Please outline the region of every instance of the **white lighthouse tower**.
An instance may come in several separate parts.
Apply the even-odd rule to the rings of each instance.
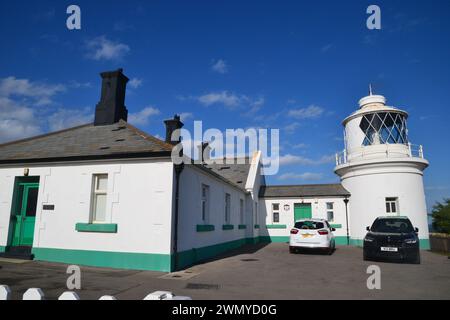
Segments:
[[[408,139],[407,120],[408,116],[406,112],[393,107],[387,106],[385,97],[380,95],[373,95],[371,88],[369,95],[359,100],[359,109],[343,120],[345,147],[344,151],[336,155],[336,162],[335,173],[340,176],[342,185],[351,193],[349,204],[349,231],[352,244],[361,245],[366,232],[366,226],[370,226],[376,217],[383,216],[396,215],[409,217],[414,226],[419,228],[420,247],[425,249],[429,248],[429,236],[426,206],[423,182],[423,172],[429,164],[424,158],[422,146],[412,145]]]

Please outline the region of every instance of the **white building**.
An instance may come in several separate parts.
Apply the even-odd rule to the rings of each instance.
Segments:
[[[337,156],[336,174],[340,176],[342,185],[351,193],[349,208],[352,213],[349,220],[352,242],[360,245],[366,232],[365,226],[369,226],[375,218],[381,215],[397,215],[408,216],[414,226],[419,228],[419,237],[422,248],[429,249],[429,236],[423,180],[423,171],[430,165],[424,158],[422,145],[418,146],[411,144],[408,138],[407,122],[408,114],[404,111],[386,105],[386,97],[370,94],[359,101],[359,109],[345,119],[343,123],[345,130],[345,150]]]
[[[359,189],[375,183],[382,186],[383,182],[369,176],[366,184],[347,172],[359,166],[354,151],[347,150],[347,158],[335,169],[343,178],[342,184],[306,186],[265,186],[265,177],[261,173],[261,152],[256,152],[252,157],[231,165],[186,163],[180,166],[173,163],[171,156],[176,141],[171,141],[172,133],[183,126],[178,116],[166,121],[166,140],[162,141],[143,132],[126,122],[125,91],[127,79],[120,70],[102,73],[102,87],[101,98],[96,108],[94,123],[0,145],[0,252],[5,256],[95,266],[149,270],[174,271],[244,244],[262,241],[286,241],[295,218],[308,216],[327,218],[336,227],[337,244],[346,244],[347,239],[361,239],[363,230],[376,216],[384,213],[375,208],[364,208],[364,214],[360,214],[364,197]],[[407,144],[399,147],[406,155],[394,163],[389,157],[371,161],[388,162],[394,176],[401,174],[407,181],[395,182],[402,192],[374,193],[373,205],[379,207],[380,197],[395,197],[399,208],[412,214],[413,222],[421,228],[421,239],[428,240],[422,185],[415,189],[411,185],[421,183],[420,164],[427,165],[423,159],[412,157]],[[351,132],[347,130],[347,146],[358,143],[348,137]],[[404,198],[416,202],[403,205]],[[398,173],[398,166],[403,166],[406,172]],[[420,219],[422,209],[425,222],[425,227]]]

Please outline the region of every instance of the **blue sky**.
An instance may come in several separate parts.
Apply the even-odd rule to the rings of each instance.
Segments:
[[[251,127],[280,128],[281,156],[285,161],[278,176],[269,178],[269,183],[281,184],[337,182],[332,155],[343,148],[341,120],[357,108],[357,101],[367,93],[369,83],[373,84],[375,92],[386,96],[389,104],[410,112],[409,137],[411,142],[424,145],[425,155],[431,165],[424,175],[428,206],[450,194],[449,145],[449,124],[450,60],[450,1],[445,1],[189,1],[2,1],[0,5],[0,32],[2,43],[0,66],[0,141],[6,141],[84,123],[90,122],[100,93],[99,72],[123,67],[130,80],[126,101],[132,123],[149,133],[164,136],[162,120],[181,112],[187,128],[192,128],[193,120],[202,120],[204,128],[247,128]],[[71,4],[80,5],[82,14],[82,30],[70,32],[66,27],[66,7]],[[379,4],[382,15],[382,30],[367,30],[366,25],[366,10],[369,4]]]

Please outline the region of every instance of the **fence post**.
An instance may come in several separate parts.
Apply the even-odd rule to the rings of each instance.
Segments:
[[[23,300],[44,300],[44,296],[45,296],[43,292],[40,288],[29,288],[23,295]]]
[[[4,285],[0,285],[0,301],[3,300],[9,300],[11,297],[11,291],[9,287],[10,286]]]

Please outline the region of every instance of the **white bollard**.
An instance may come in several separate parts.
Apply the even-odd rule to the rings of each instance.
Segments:
[[[44,300],[44,295],[43,291],[39,288],[29,288],[23,295],[23,300]]]
[[[173,298],[174,294],[173,296],[172,292],[166,291],[156,291],[154,292],[149,294],[142,300],[162,300],[169,299]]]
[[[76,293],[72,291],[66,291],[59,296],[58,300],[80,300],[80,298],[77,293]]]
[[[117,300],[114,296],[106,295],[105,295],[101,297],[100,296],[99,300]]]
[[[0,285],[0,300],[9,300],[11,297],[11,291],[9,287],[10,286],[4,285]]]

